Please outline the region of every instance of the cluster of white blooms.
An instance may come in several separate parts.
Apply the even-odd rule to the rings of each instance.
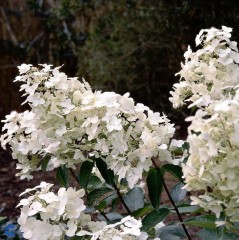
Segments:
[[[22,206],[21,210],[21,214],[17,221],[20,225],[20,229],[23,233],[23,237],[27,239],[37,239],[41,240],[58,239],[62,239],[62,236],[67,236],[71,237],[75,235],[78,230],[79,232],[79,226],[87,225],[90,219],[87,215],[83,213],[86,207],[82,199],[85,193],[84,190],[75,191],[74,189],[70,188],[66,189],[61,187],[56,195],[50,190],[53,185],[45,182],[43,182],[38,186],[37,186],[32,189],[28,189],[20,195],[28,193],[30,196],[27,198],[21,200],[18,206]]]
[[[87,82],[81,82],[76,78],[68,78],[66,74],[59,71],[59,67],[52,69],[51,65],[42,65],[38,68],[23,63],[19,68],[20,74],[15,80],[21,82],[21,91],[25,91],[26,101],[30,106],[32,110],[21,113],[13,112],[5,118],[4,133],[1,137],[1,143],[4,148],[8,143],[12,149],[14,158],[18,160],[17,169],[22,170],[18,175],[22,178],[31,178],[31,172],[38,170],[44,159],[49,159],[47,170],[51,170],[62,165],[73,168],[76,164],[95,157],[102,157],[109,167],[121,178],[126,178],[131,189],[142,176],[143,171],[148,171],[151,164],[151,158],[158,156],[160,160],[175,163],[179,161],[181,156],[172,156],[171,151],[182,145],[182,141],[171,140],[175,130],[165,115],[161,115],[152,111],[142,104],[135,104],[133,99],[127,94],[122,96],[113,92],[107,92],[93,91]]]
[[[201,45],[202,47],[194,53],[189,46],[184,55],[185,59],[185,64],[182,64],[182,69],[179,73],[183,80],[174,85],[174,91],[170,92],[172,96],[170,100],[173,104],[175,108],[181,106],[187,102],[192,102],[190,107],[195,105],[199,107],[202,106],[207,106],[217,100],[221,100],[225,99],[233,93],[233,88],[239,84],[239,70],[238,66],[239,60],[239,55],[236,41],[230,41],[232,29],[227,27],[223,26],[221,30],[214,28],[207,30],[201,30],[199,34],[196,38],[196,46]]]
[[[107,223],[103,221],[92,221],[90,215],[83,212],[86,208],[82,199],[85,193],[84,190],[77,191],[72,188],[60,188],[56,195],[51,189],[53,185],[42,181],[41,184],[31,189],[25,191],[19,196],[27,194],[31,196],[27,198],[22,199],[17,207],[21,206],[21,214],[18,220],[24,238],[32,240],[57,240],[64,239],[64,237],[84,236],[85,239],[98,240],[145,240],[149,239],[147,233],[139,231],[142,226],[141,221],[129,216],[125,217],[119,222],[107,225]],[[164,225],[161,222],[160,227]],[[159,238],[155,238],[155,240],[159,240]]]
[[[175,107],[182,105],[186,100],[193,103],[188,107],[197,106],[197,110],[194,116],[187,118],[191,123],[189,130],[188,140],[190,147],[188,161],[183,167],[187,190],[200,190],[203,194],[192,197],[192,204],[197,204],[207,210],[214,212],[218,218],[224,213],[230,222],[239,222],[239,183],[238,179],[239,173],[239,81],[239,55],[236,43],[230,41],[230,33],[232,29],[226,27],[222,27],[222,31],[214,28],[207,30],[202,30],[196,38],[197,45],[201,43],[203,48],[194,53],[190,50],[185,53],[186,61],[180,74],[183,79],[183,81],[175,85],[175,91],[171,99]]]
[[[114,224],[110,224],[106,226],[101,230],[94,233],[92,238],[90,239],[93,240],[140,240],[144,240],[148,239],[148,235],[147,234],[143,232],[142,234],[140,231],[140,227],[142,227],[142,224],[140,220],[137,220],[130,216],[124,217],[121,221]]]

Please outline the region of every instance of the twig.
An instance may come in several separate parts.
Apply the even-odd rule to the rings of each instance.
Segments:
[[[124,207],[128,213],[129,214],[131,214],[131,211],[126,204],[121,194],[119,189],[115,183],[113,183],[113,186],[116,191],[119,198]]]
[[[183,228],[186,235],[189,240],[193,240],[192,239],[189,234],[181,216],[175,203],[174,202],[174,201],[171,196],[166,184],[164,180],[164,178],[162,178],[163,180],[163,185],[166,192],[171,203],[172,203],[174,210],[175,210],[179,220]],[[155,167],[160,173],[161,175],[161,172],[159,168],[155,162],[154,159],[151,159],[152,162]]]
[[[98,209],[97,209],[100,213],[106,220],[108,222],[110,222],[110,220],[103,211],[102,211]]]

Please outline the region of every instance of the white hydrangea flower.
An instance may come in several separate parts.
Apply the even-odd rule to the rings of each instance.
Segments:
[[[174,91],[170,92],[172,96],[170,100],[175,108],[181,106],[187,102],[192,102],[191,107],[195,105],[199,107],[203,106],[207,106],[215,100],[221,100],[226,98],[231,94],[234,87],[238,85],[239,81],[238,66],[239,55],[236,42],[230,40],[232,28],[222,27],[222,30],[214,28],[203,30],[202,29],[196,39],[196,45],[200,45],[203,47],[193,53],[190,47],[184,55],[185,59],[185,63],[182,63],[182,70],[178,73],[183,81],[174,85]]]
[[[21,214],[17,221],[20,225],[20,229],[23,233],[23,237],[27,239],[38,240],[44,239],[48,240],[53,239],[62,239],[63,236],[67,236],[70,237],[74,236],[79,227],[81,222],[82,217],[84,222],[85,215],[83,212],[86,208],[82,199],[85,193],[84,190],[77,191],[72,188],[64,189],[66,188],[59,188],[57,195],[50,190],[53,185],[48,183],[43,182],[38,186],[37,186],[32,189],[28,189],[20,195],[31,194],[27,199],[22,199],[18,205],[18,207],[21,206]]]
[[[140,220],[137,220],[130,216],[128,216],[124,218],[119,222],[112,224],[106,225],[103,229],[99,231],[94,233],[91,239],[92,240],[98,240],[96,239],[103,240],[113,240],[111,239],[118,240],[140,240],[144,238],[140,238],[141,235],[140,228],[142,224]]]
[[[239,222],[239,185],[238,181],[239,171],[239,136],[239,70],[238,59],[239,55],[236,43],[230,41],[232,28],[222,27],[222,30],[214,29],[202,30],[196,38],[196,44],[203,47],[194,53],[190,49],[185,53],[186,63],[182,65],[182,69],[179,73],[184,80],[176,85],[175,90],[172,94],[171,100],[176,108],[188,101],[191,103],[189,107],[198,106],[195,115],[186,119],[192,123],[188,129],[189,134],[187,140],[190,147],[188,161],[182,166],[186,184],[185,188],[190,191],[200,191],[201,195],[192,197],[192,204],[199,205],[205,209],[214,212],[218,219],[223,212],[230,222]]]
[[[175,129],[165,115],[153,112],[142,104],[135,104],[134,100],[130,98],[128,93],[122,96],[113,92],[92,91],[87,81],[80,82],[77,78],[68,78],[66,74],[60,71],[60,67],[52,69],[51,65],[45,64],[38,68],[28,65],[21,65],[20,70],[20,76],[14,80],[23,83],[21,89],[26,95],[26,101],[32,109],[21,114],[14,112],[6,117],[4,128],[5,133],[1,136],[1,143],[3,147],[9,144],[13,152],[13,157],[18,160],[17,168],[21,172],[17,174],[22,178],[32,178],[31,173],[39,169],[44,158],[50,159],[46,170],[52,170],[60,166],[65,165],[70,168],[75,168],[76,164],[81,163],[89,157],[102,157],[119,178],[126,178],[131,188],[142,178],[143,171],[148,171],[151,164],[151,157],[158,157],[163,161],[167,161],[171,163],[180,163],[181,158],[172,156],[170,145]]]

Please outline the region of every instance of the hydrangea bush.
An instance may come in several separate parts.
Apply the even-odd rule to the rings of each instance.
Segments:
[[[57,67],[45,64],[35,67],[30,64],[22,64],[19,68],[20,75],[14,80],[22,83],[20,91],[24,91],[25,101],[30,109],[22,113],[13,112],[6,117],[1,138],[1,146],[11,148],[13,158],[17,159],[20,179],[32,179],[36,171],[54,171],[61,187],[43,181],[39,185],[25,191],[21,195],[22,199],[18,205],[21,211],[18,223],[25,239],[40,240],[76,239],[107,240],[168,240],[193,239],[185,225],[205,227],[197,233],[201,239],[208,240],[217,235],[219,239],[237,239],[236,231],[239,220],[239,185],[237,181],[239,166],[237,162],[238,129],[238,69],[239,56],[236,43],[229,40],[231,29],[223,26],[222,30],[214,29],[202,30],[196,38],[196,44],[203,47],[194,53],[189,47],[185,55],[186,59],[179,74],[183,80],[175,85],[170,99],[176,108],[188,102],[195,111],[195,115],[187,119],[192,122],[188,134],[189,152],[187,143],[173,138],[175,130],[174,126],[163,113],[154,112],[142,104],[136,104],[128,93],[122,96],[113,92],[93,91],[85,80],[80,81],[76,78],[70,78]],[[179,181],[170,190],[165,181],[165,173],[169,173]],[[162,205],[160,199],[164,189],[172,205]],[[200,194],[193,196],[189,199],[186,190],[200,190]],[[72,187],[73,178],[78,185],[77,189]],[[210,210],[214,214],[205,213]]]
[[[222,30],[213,28],[206,30],[201,30],[196,39],[196,45],[201,47],[194,53],[189,46],[185,56],[185,61],[180,72],[181,82],[174,85],[174,90],[170,99],[176,108],[187,103],[189,108],[194,108],[195,115],[187,118],[191,123],[188,129],[189,156],[188,160],[183,166],[183,172],[186,184],[185,188],[190,191],[200,191],[200,194],[191,197],[192,203],[214,213],[218,219],[220,218],[219,224],[225,224],[229,226],[233,223],[239,223],[239,185],[238,181],[239,171],[239,95],[239,54],[236,42],[230,40],[232,28],[222,27]]]

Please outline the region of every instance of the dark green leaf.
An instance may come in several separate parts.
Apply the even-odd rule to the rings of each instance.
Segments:
[[[161,170],[163,174],[163,176],[165,172],[169,172],[172,175],[178,179],[182,182],[183,182],[183,175],[182,168],[179,166],[171,164],[166,164],[162,166]]]
[[[45,156],[41,161],[41,169],[42,171],[46,171],[47,165],[48,167],[48,163],[51,157],[49,156]]]
[[[159,229],[157,236],[162,240],[178,240],[185,239],[185,233],[182,227],[183,226],[173,225],[167,225],[169,226],[164,226]]]
[[[133,216],[137,218],[141,217],[140,218],[149,213],[153,211],[155,209],[150,205],[152,204],[148,205],[133,212],[132,215]]]
[[[238,239],[238,235],[231,233],[226,233],[226,232],[222,234],[220,233],[218,232],[220,231],[209,229],[211,230],[207,229],[204,229],[200,230],[197,234],[200,238],[202,240],[236,240]]]
[[[113,221],[120,220],[124,217],[120,214],[116,212],[109,212],[111,213],[107,213],[106,215],[111,222]]]
[[[66,166],[62,166],[58,168],[57,167],[56,177],[58,182],[62,185],[66,187],[68,186],[68,168],[64,167]]]
[[[155,209],[158,209],[159,207],[160,201],[160,197],[162,192],[163,186],[163,178],[161,174],[158,170],[154,168],[149,171],[147,178],[147,183],[149,194],[149,195],[151,202]]]
[[[193,213],[200,212],[202,209],[198,206],[194,206],[187,204],[183,205],[177,206],[180,213]]]
[[[185,224],[188,225],[202,227],[208,229],[215,229],[216,227],[215,223],[216,219],[215,215],[201,215],[203,216],[198,216],[189,218],[184,221]]]
[[[181,202],[186,196],[187,192],[184,188],[183,190],[182,187],[184,187],[184,184],[180,182],[178,183],[174,186],[173,187],[170,192],[170,194],[174,202],[177,203]]]
[[[114,185],[114,175],[113,171],[107,168],[107,164],[101,159],[99,158],[94,161],[96,161],[96,165],[105,181],[110,185]]]
[[[107,204],[106,201],[102,201],[98,204],[97,209],[101,211],[102,211],[106,208]]]
[[[126,204],[128,207],[132,212],[137,210],[143,207],[144,205],[144,193],[142,189],[138,187],[136,187],[132,189],[124,196],[124,200]]]
[[[93,175],[94,176],[90,176],[88,183],[87,189],[90,191],[95,190],[93,189],[100,188],[102,186],[102,182],[101,181],[98,177]]]
[[[89,193],[87,198],[88,200],[88,204],[92,206],[94,206],[98,205],[101,201],[114,194],[114,190],[110,189],[112,188],[107,188],[106,187],[102,188],[96,189]]]
[[[77,176],[78,179],[82,188],[87,189],[88,183],[91,175],[92,169],[94,165],[94,163],[89,161],[86,161],[82,163],[79,174]]]
[[[73,240],[84,240],[85,238],[85,236],[74,236],[69,239]]]
[[[170,213],[169,209],[165,208],[162,208],[157,211],[153,211],[147,215],[143,218],[142,223],[143,226],[141,228],[142,231],[146,231],[165,219],[168,214]]]

